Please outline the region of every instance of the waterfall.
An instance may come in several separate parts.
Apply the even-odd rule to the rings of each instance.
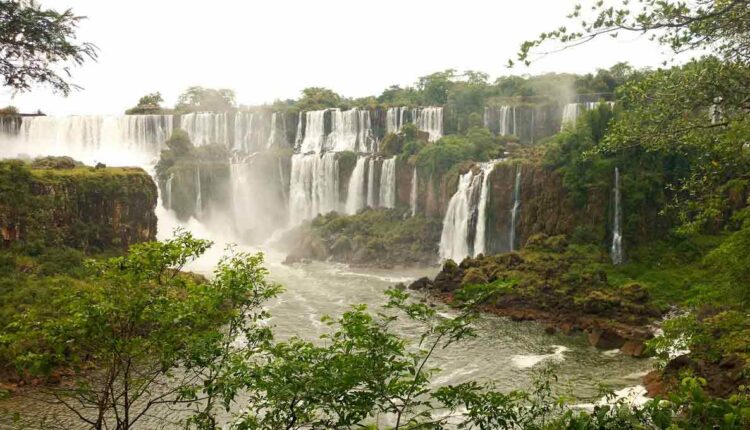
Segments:
[[[414,115],[413,113],[414,122],[418,129],[428,133],[430,142],[434,142],[438,140],[442,137],[443,129],[443,107],[424,107],[416,109]]]
[[[180,127],[188,134],[193,145],[197,146],[201,146],[213,144],[219,144],[229,146],[228,115],[225,113],[191,113],[181,115],[180,120]]]
[[[357,160],[354,170],[353,170],[348,184],[347,197],[345,208],[347,214],[355,214],[366,205],[365,172],[368,160],[368,157],[364,156],[360,156]]]
[[[396,157],[392,157],[382,161],[380,184],[380,191],[379,206],[387,208],[394,208],[396,200],[396,171],[395,173],[396,165]]]
[[[516,247],[516,227],[521,201],[521,165],[517,163],[516,168],[515,181],[513,193],[513,200],[511,208],[511,218],[509,236],[509,251],[515,251]]]
[[[9,156],[24,154],[32,156],[53,155],[66,155],[88,163],[101,162],[113,165],[142,165],[149,164],[162,148],[164,141],[171,135],[173,127],[173,117],[169,115],[124,115],[120,116],[71,116],[61,117],[43,116],[21,117],[17,135],[4,143],[4,155]]]
[[[487,236],[486,231],[487,218],[486,211],[490,193],[489,178],[495,164],[494,162],[481,164],[482,172],[482,180],[480,198],[477,210],[476,227],[474,243],[474,255],[483,254],[487,252],[486,243]]]
[[[307,219],[339,209],[338,163],[335,153],[326,153],[321,155],[317,154],[296,154],[292,155],[289,203],[291,224],[296,225]]]
[[[368,168],[368,174],[367,197],[367,206],[374,209],[377,205],[377,196],[375,192],[375,179],[376,161],[374,158],[370,158]]]
[[[317,111],[309,111],[305,113],[305,123],[303,135],[299,152],[303,154],[312,152],[319,153],[323,151],[325,143],[325,129],[324,125],[325,110],[321,110]]]
[[[622,211],[621,204],[620,181],[619,170],[616,166],[615,171],[614,182],[614,206],[613,229],[611,252],[612,263],[618,265],[623,263],[622,234]]]
[[[372,131],[369,111],[355,108],[349,110],[343,111],[339,109],[330,109],[331,117],[331,132],[326,138],[326,148],[333,151],[339,152],[343,151],[366,152],[371,152],[374,140]]]
[[[460,176],[458,188],[450,200],[443,223],[440,245],[440,258],[445,259],[451,259],[458,262],[465,257],[485,251],[486,237],[486,209],[489,196],[488,178],[494,167],[496,160],[480,164],[480,169],[473,169]]]
[[[392,107],[387,109],[386,114],[386,133],[399,133],[405,122],[405,115],[409,108],[401,106],[403,107]]]
[[[269,136],[266,143],[266,148],[268,149],[276,147],[282,147],[286,146],[287,139],[286,134],[287,136],[286,122],[284,119],[283,114],[274,112],[271,116]]]
[[[170,174],[166,182],[165,189],[166,187],[165,193],[165,197],[164,201],[166,209],[171,209],[172,207],[172,186],[174,178],[174,173]]]
[[[516,110],[515,106],[503,106],[500,108],[499,129],[498,135],[517,135],[516,124]]]
[[[203,205],[202,196],[201,179],[200,170],[200,165],[196,165],[195,178],[196,200],[195,199],[196,213],[196,217],[199,218],[201,217]]]
[[[417,197],[418,189],[418,175],[416,165],[413,170],[412,180],[411,183],[410,200],[411,216],[415,216],[417,209],[417,203],[418,195]]]

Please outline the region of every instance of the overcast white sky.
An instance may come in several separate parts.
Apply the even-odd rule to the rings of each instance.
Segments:
[[[133,105],[146,92],[161,91],[170,106],[184,88],[193,85],[234,89],[241,104],[258,104],[276,99],[296,98],[303,87],[326,86],[345,96],[377,95],[390,84],[409,85],[422,75],[449,68],[485,71],[493,77],[508,74],[534,74],[544,72],[590,72],[625,60],[637,66],[657,66],[665,58],[660,48],[634,35],[622,40],[607,39],[546,57],[529,68],[519,67],[509,70],[504,66],[523,41],[566,23],[565,16],[579,0],[276,0],[256,1],[126,0],[44,0],[41,4],[58,9],[71,8],[78,14],[88,16],[79,29],[80,39],[96,43],[100,49],[99,62],[90,62],[74,70],[74,81],[85,88],[65,98],[42,88],[15,97],[6,89],[0,89],[0,107],[12,103],[26,112],[40,109],[49,114],[116,114]]]

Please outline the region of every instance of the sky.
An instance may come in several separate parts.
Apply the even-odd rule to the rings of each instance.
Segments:
[[[521,42],[568,23],[565,17],[579,0],[317,0],[213,1],[169,0],[41,0],[42,5],[60,10],[69,8],[88,18],[80,24],[79,39],[97,44],[100,58],[73,70],[73,81],[84,88],[65,98],[41,87],[20,95],[0,88],[0,106],[14,104],[23,112],[41,111],[55,115],[78,114],[120,114],[145,94],[159,90],[170,107],[185,88],[193,85],[235,89],[239,104],[254,105],[279,99],[297,98],[304,87],[324,86],[350,98],[379,94],[390,85],[411,85],[422,75],[450,68],[488,72],[493,79],[500,75],[557,72],[589,73],[624,60],[638,67],[656,67],[668,56],[644,37],[633,35],[617,40],[607,38],[540,58],[530,67],[506,68],[508,59],[514,57]]]

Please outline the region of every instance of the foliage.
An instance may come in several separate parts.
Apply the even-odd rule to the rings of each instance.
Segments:
[[[279,293],[279,287],[266,282],[261,255],[234,254],[220,261],[211,281],[181,273],[184,266],[205,252],[211,242],[195,239],[188,233],[180,233],[171,240],[134,245],[125,256],[89,262],[87,282],[56,296],[54,302],[55,314],[50,316],[44,309],[32,307],[16,317],[3,336],[3,345],[12,349],[18,367],[26,372],[46,374],[62,363],[74,369],[74,388],[49,388],[55,399],[76,414],[80,420],[94,428],[105,428],[113,424],[122,429],[133,428],[155,405],[178,402],[184,403],[200,401],[199,417],[214,409],[217,393],[203,390],[210,384],[226,377],[231,364],[232,343],[238,335],[246,341],[245,354],[268,342],[270,335],[268,329],[257,325],[257,321],[266,317],[259,304]]]
[[[343,98],[330,89],[319,87],[311,87],[303,89],[301,98],[296,103],[297,108],[302,111],[315,110],[319,110],[329,108],[340,107]]]
[[[84,164],[68,156],[47,156],[45,157],[40,157],[33,160],[29,166],[33,169],[71,169],[84,166]]]
[[[95,60],[97,56],[97,48],[89,42],[79,43],[75,35],[78,25],[85,18],[75,15],[70,9],[60,13],[52,9],[44,9],[34,1],[2,1],[0,7],[0,74],[3,78],[4,85],[18,91],[29,91],[35,83],[50,85],[53,90],[66,95],[79,87],[69,81],[71,66],[79,66],[89,59]]]
[[[157,114],[164,113],[164,110],[161,105],[164,101],[160,92],[155,92],[144,95],[140,98],[136,106],[124,112],[129,115],[134,114]]]
[[[224,112],[233,109],[236,103],[234,91],[229,89],[216,89],[206,88],[199,86],[191,86],[179,95],[175,110],[182,113],[191,112],[200,112],[204,111],[211,112]]]
[[[445,136],[433,144],[424,146],[416,155],[416,163],[421,171],[442,175],[461,162],[470,160],[477,161],[484,161],[498,157],[502,149],[497,139],[486,128],[474,127],[467,132],[466,136],[451,135]]]
[[[9,116],[18,115],[19,111],[18,110],[15,106],[10,105],[3,108],[0,108],[0,116],[5,116],[5,115]]]
[[[564,48],[576,46],[602,36],[618,37],[620,33],[631,32],[648,34],[651,39],[677,53],[707,49],[717,53],[727,61],[747,64],[750,59],[750,42],[744,37],[748,30],[747,23],[750,18],[750,13],[744,0],[728,0],[687,2],[671,0],[639,0],[633,3],[623,1],[618,7],[602,1],[591,2],[590,15],[582,5],[578,4],[568,18],[578,21],[573,29],[563,26],[551,31],[542,33],[537,39],[523,43],[518,53],[518,60],[529,63],[534,50],[550,41],[562,42]]]

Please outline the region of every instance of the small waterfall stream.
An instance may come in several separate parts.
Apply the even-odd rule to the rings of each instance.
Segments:
[[[417,208],[417,203],[418,195],[417,197],[418,189],[418,175],[416,165],[413,170],[412,181],[411,180],[410,200],[411,216],[416,216]]]
[[[377,195],[375,191],[375,181],[376,165],[376,161],[374,158],[370,158],[368,165],[368,171],[367,194],[367,206],[374,209],[377,205]]]
[[[369,157],[365,156],[361,156],[357,158],[356,164],[349,181],[347,192],[347,198],[345,206],[346,212],[348,214],[355,214],[366,205],[366,182],[365,184],[367,162]]]
[[[379,207],[394,208],[396,200],[396,174],[395,170],[396,166],[396,157],[392,157],[382,161],[380,184],[380,190]]]
[[[622,211],[621,204],[620,181],[619,169],[615,167],[614,186],[613,192],[614,194],[614,205],[613,228],[611,251],[612,264],[618,265],[623,263],[622,234]]]
[[[203,209],[202,189],[201,180],[201,176],[200,165],[197,165],[195,172],[195,180],[196,198],[195,202],[196,212],[196,218],[200,219]]]
[[[521,201],[521,165],[517,163],[516,168],[515,181],[513,193],[513,200],[511,210],[511,218],[509,236],[509,251],[516,251],[516,227]]]
[[[339,209],[339,187],[338,180],[339,172],[338,161],[335,153],[326,153],[321,155],[317,154],[296,154],[292,155],[289,203],[291,225],[296,225],[319,214],[324,214]]]

